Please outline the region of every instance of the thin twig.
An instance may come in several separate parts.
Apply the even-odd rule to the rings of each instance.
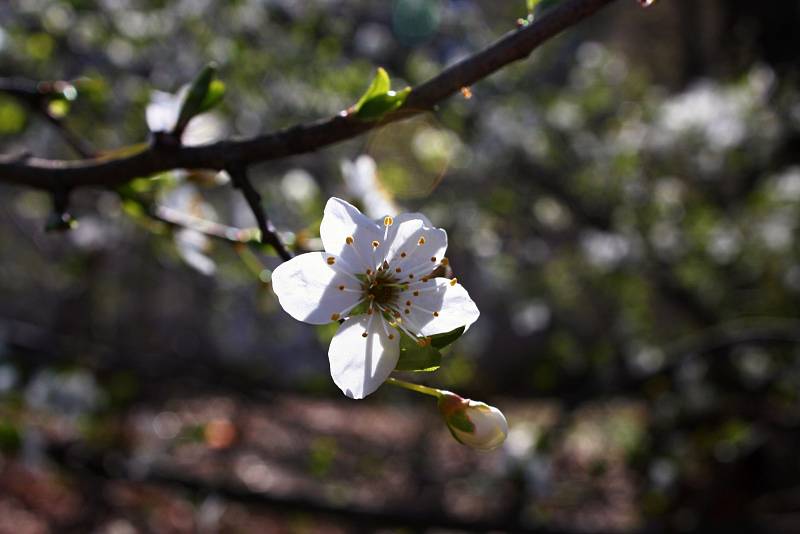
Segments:
[[[156,206],[148,216],[160,222],[176,228],[193,230],[209,237],[236,244],[253,244],[258,243],[258,230],[253,228],[239,228],[225,225],[211,221],[164,206]]]
[[[283,260],[287,261],[294,256],[287,249],[277,234],[277,231],[271,222],[263,206],[261,196],[253,186],[247,174],[246,166],[240,165],[232,165],[226,168],[232,179],[234,187],[241,190],[248,204],[256,219],[261,235],[261,242],[266,243],[272,246]]]
[[[244,165],[273,160],[310,152],[357,136],[386,123],[402,120],[433,109],[444,99],[477,82],[512,62],[523,59],[543,43],[609,4],[615,0],[569,0],[560,4],[527,26],[514,30],[483,50],[449,67],[433,78],[413,89],[400,109],[376,121],[363,121],[345,112],[325,120],[243,140],[229,140],[201,146],[169,149],[153,144],[132,155],[111,159],[101,158],[73,161],[32,158],[22,161],[11,158],[0,158],[0,181],[47,189],[58,183],[75,187],[86,186],[117,186],[136,178],[178,168],[222,170],[233,162]]]
[[[32,111],[40,116],[57,130],[65,142],[79,155],[83,158],[95,158],[96,153],[87,141],[68,127],[66,123],[61,119],[52,115],[48,108],[51,99],[62,91],[59,87],[72,84],[66,81],[46,82],[40,82],[19,78],[0,79],[0,91],[14,97],[25,104]]]

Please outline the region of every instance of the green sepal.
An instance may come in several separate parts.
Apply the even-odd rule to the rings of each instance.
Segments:
[[[397,364],[395,370],[400,371],[423,372],[430,372],[435,371],[440,367],[442,356],[438,349],[429,344],[424,346],[420,346],[417,340],[400,331],[400,356]]]
[[[207,64],[192,82],[182,103],[178,119],[175,126],[173,133],[177,135],[181,134],[190,120],[197,115],[207,111],[221,100],[225,91],[225,85],[220,81],[215,79],[216,75],[216,68],[214,64]]]
[[[376,74],[368,88],[353,107],[352,112],[358,118],[364,120],[376,120],[402,106],[411,90],[411,88],[407,87],[400,91],[392,91],[389,76],[385,69],[379,67]]]
[[[475,429],[474,423],[469,418],[465,410],[460,410],[453,413],[447,417],[447,424],[451,427],[466,433],[473,433]]]
[[[454,342],[463,335],[466,327],[463,326],[446,333],[437,334],[430,337],[432,346],[437,349],[441,350]]]

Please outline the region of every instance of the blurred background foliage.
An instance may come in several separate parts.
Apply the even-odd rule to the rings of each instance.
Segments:
[[[387,210],[422,211],[449,233],[451,265],[482,311],[481,319],[447,354],[440,372],[422,379],[496,405],[508,413],[511,430],[506,447],[490,455],[475,455],[450,442],[431,404],[387,388],[355,407],[340,396],[328,374],[326,347],[333,330],[298,324],[280,310],[268,282],[278,258],[259,246],[235,245],[164,225],[143,214],[149,202],[232,226],[250,229],[255,223],[243,200],[222,178],[174,171],[119,191],[78,190],[71,204],[80,225],[68,233],[43,233],[50,199],[42,193],[3,185],[0,203],[0,526],[8,531],[244,531],[349,530],[367,509],[386,525],[400,520],[453,527],[629,531],[645,527],[687,531],[729,526],[796,532],[800,482],[800,256],[800,95],[797,90],[798,2],[663,0],[647,10],[624,0],[547,44],[529,59],[504,69],[425,115],[309,155],[257,166],[251,172],[274,223],[289,241],[314,249],[324,201],[336,194],[379,216]],[[155,91],[176,92],[208,62],[215,61],[227,89],[222,105],[190,124],[197,142],[256,134],[332,115],[355,103],[381,65],[399,87],[418,84],[513,28],[526,3],[476,0],[314,1],[13,0],[0,6],[0,73],[38,80],[70,80],[77,94],[52,102],[49,109],[101,155],[148,139],[145,110]],[[55,128],[12,96],[0,95],[0,150],[57,158],[76,158]],[[124,459],[126,469],[73,459],[60,445]],[[213,481],[226,476],[253,494],[215,493]],[[310,499],[289,510],[282,497]]]

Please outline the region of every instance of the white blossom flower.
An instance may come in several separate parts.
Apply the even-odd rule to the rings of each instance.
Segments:
[[[206,276],[210,276],[216,273],[216,264],[207,254],[211,248],[211,243],[208,237],[199,231],[191,228],[184,228],[174,233],[174,239],[178,253],[188,265]],[[209,203],[205,202],[196,187],[190,183],[184,183],[168,191],[164,196],[162,201],[164,207],[205,220],[214,221],[218,219],[216,211]]]
[[[284,310],[297,320],[319,325],[341,320],[341,325],[332,340],[329,350],[330,369],[334,382],[348,397],[360,399],[376,390],[395,368],[400,354],[400,334],[407,334],[423,345],[429,342],[428,336],[448,332],[463,326],[468,327],[479,317],[479,311],[467,292],[455,279],[436,278],[433,271],[446,264],[447,235],[444,230],[433,227],[425,216],[417,213],[387,216],[377,222],[368,218],[347,202],[332,197],[326,205],[320,231],[325,251],[302,254],[280,265],[272,274],[273,287]]]
[[[456,394],[448,391],[443,391],[439,401],[439,409],[449,429],[456,440],[466,445],[479,450],[488,451],[496,448],[504,442],[508,434],[508,423],[502,412],[496,408],[485,403],[463,398]]]

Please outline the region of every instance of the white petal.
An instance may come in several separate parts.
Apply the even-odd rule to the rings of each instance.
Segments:
[[[411,284],[407,290],[401,292],[398,296],[398,304],[406,325],[414,332],[426,336],[449,332],[462,326],[468,327],[478,319],[480,313],[476,305],[472,300],[464,287],[452,280],[444,278],[435,278],[427,281]],[[407,315],[404,310],[410,310]],[[411,301],[411,305],[406,304]]]
[[[177,121],[181,103],[181,95],[175,95],[160,91],[152,91],[150,101],[146,108],[146,120],[148,127],[151,132],[157,132],[162,131],[167,132],[173,129]]]
[[[336,264],[330,266],[327,262],[332,255],[321,252],[313,252],[300,255],[278,266],[272,274],[272,285],[281,305],[285,311],[298,320],[313,324],[325,324],[337,319],[332,316],[337,313],[345,317],[343,312],[356,303],[361,296],[361,292],[347,291],[347,289],[360,289],[359,282],[343,272]],[[341,285],[346,290],[340,290]]]
[[[383,318],[378,314],[364,314],[347,319],[342,325],[333,338],[329,350],[330,369],[333,380],[346,396],[356,399],[360,399],[375,391],[388,377],[396,366],[399,356],[399,335],[396,330],[386,325]]]
[[[364,215],[356,208],[350,204],[333,196],[326,205],[320,228],[320,234],[325,251],[339,257],[350,267],[352,272],[363,272],[367,269],[375,269],[379,261],[373,242],[383,243],[384,239],[382,227]]]
[[[433,227],[433,225],[430,221],[424,214],[416,212],[411,213],[405,213],[397,215],[394,219],[395,224],[400,224],[409,220],[413,220],[418,219],[422,221],[423,225],[429,227]]]
[[[410,281],[431,273],[443,258],[447,248],[447,233],[442,229],[424,226],[420,219],[413,219],[401,223],[398,227],[393,239],[390,243],[386,258],[392,269],[401,268],[400,277],[406,281]],[[409,278],[408,274],[415,274]]]

